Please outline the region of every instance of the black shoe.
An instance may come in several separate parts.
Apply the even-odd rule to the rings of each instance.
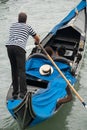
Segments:
[[[19,92],[18,91],[16,92],[13,91],[12,94],[13,99],[17,99],[18,98],[18,94]]]
[[[25,96],[26,94],[26,93],[20,93],[20,95],[19,95],[22,100]]]
[[[13,99],[17,99],[18,97],[17,93],[16,95],[15,93],[13,96]]]

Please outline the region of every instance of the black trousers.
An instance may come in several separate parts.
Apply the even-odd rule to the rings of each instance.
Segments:
[[[26,80],[25,67],[25,62],[26,58],[25,57],[26,55],[25,54],[26,52],[21,48],[17,46],[13,45],[6,46],[7,48],[8,55],[10,62],[11,66],[12,78],[13,89],[13,93],[11,94],[15,95],[13,94],[18,94],[18,92],[25,94],[27,90],[26,84]]]

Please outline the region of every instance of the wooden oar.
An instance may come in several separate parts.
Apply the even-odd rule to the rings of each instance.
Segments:
[[[67,83],[70,88],[75,94],[81,102],[86,109],[87,107],[87,106],[83,99],[82,98],[74,88],[65,76],[59,68],[55,63],[53,60],[42,46],[40,43],[38,44],[43,51],[47,56],[48,58],[52,63],[53,64],[60,74],[64,79]]]

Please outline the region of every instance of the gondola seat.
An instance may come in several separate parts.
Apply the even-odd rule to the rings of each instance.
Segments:
[[[58,56],[60,57],[56,57],[52,59],[56,62],[60,62],[70,65],[70,60],[69,60],[64,57]]]
[[[48,58],[46,57],[47,56],[41,53],[35,53],[31,55],[30,54],[29,59],[32,58],[40,58],[48,60]]]

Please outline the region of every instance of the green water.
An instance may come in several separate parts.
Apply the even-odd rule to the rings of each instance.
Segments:
[[[40,36],[42,40],[46,35],[54,26],[56,24],[62,20],[69,12],[72,9],[81,1],[79,0],[0,0],[0,130],[20,130],[17,124],[11,116],[6,107],[6,95],[9,88],[10,82],[11,84],[11,79],[10,66],[6,51],[5,44],[8,38],[9,30],[11,23],[16,22],[18,13],[21,11],[25,11],[28,15],[28,20],[27,22],[31,24],[31,25],[37,32]],[[63,109],[60,110],[58,114],[55,115],[52,119],[48,120],[42,124],[38,125],[36,125],[38,126],[30,129],[31,130],[86,130],[87,128],[87,111],[73,93],[74,100],[70,103],[65,105]],[[76,86],[76,89],[80,95],[84,98],[85,101],[87,101],[87,56],[87,52],[86,50],[83,63],[80,72],[79,76],[79,80]],[[33,46],[34,48],[33,40],[30,38],[27,44],[27,49],[26,47],[27,54],[28,56]]]

